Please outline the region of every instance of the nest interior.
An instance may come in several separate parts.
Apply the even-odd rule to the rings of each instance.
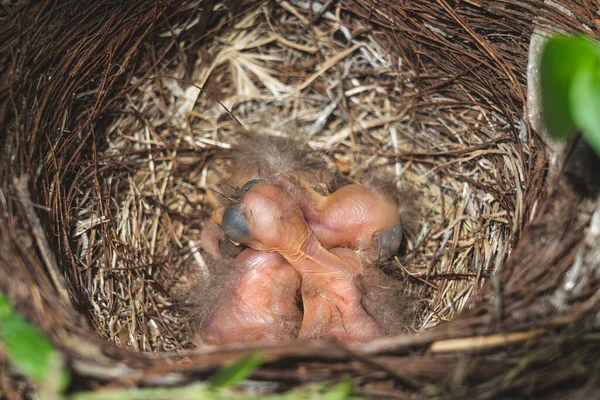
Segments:
[[[0,198],[2,243],[0,289],[13,299],[21,311],[57,342],[85,384],[154,384],[162,375],[177,374],[174,385],[208,375],[225,362],[260,348],[269,361],[254,374],[255,379],[300,383],[349,375],[356,377],[363,393],[384,396],[530,393],[551,396],[554,390],[584,390],[589,368],[597,363],[593,313],[600,297],[593,242],[598,232],[594,203],[573,191],[569,185],[547,176],[546,146],[526,120],[526,71],[529,39],[535,26],[599,33],[596,10],[573,2],[543,3],[418,1],[395,4],[381,1],[165,2],[138,0],[125,5],[118,3],[72,2],[59,6],[34,2],[17,12],[0,31],[0,125],[1,133]],[[202,225],[217,203],[213,190],[225,177],[228,150],[250,133],[298,138],[320,153],[326,162],[353,180],[376,168],[390,173],[417,193],[421,214],[403,252],[392,265],[409,282],[408,291],[420,299],[419,317],[409,333],[365,344],[237,345],[193,350],[189,320],[177,306],[180,291],[204,262],[197,243]],[[577,365],[565,373],[558,365]]]

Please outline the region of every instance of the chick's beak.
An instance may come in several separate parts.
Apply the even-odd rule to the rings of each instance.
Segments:
[[[213,211],[213,212],[211,216],[212,218],[217,224],[222,225],[223,216],[226,209],[226,208],[222,206]]]

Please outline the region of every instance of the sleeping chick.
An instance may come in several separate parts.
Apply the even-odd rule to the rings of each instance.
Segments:
[[[304,317],[298,339],[333,337],[345,341],[367,341],[383,336],[387,332],[362,304],[365,290],[361,280],[370,275],[363,273],[365,269],[374,267],[365,266],[359,256],[351,249],[337,248],[328,251],[321,245],[305,220],[301,209],[280,187],[258,181],[252,181],[244,187],[245,191],[240,203],[231,205],[221,214],[216,215],[217,221],[221,223],[225,234],[233,240],[263,252],[275,252],[281,254],[302,277],[302,299],[304,311]]]
[[[394,201],[369,187],[357,184],[351,184],[340,188],[328,196],[324,196],[316,192],[307,183],[302,182],[303,187],[302,196],[297,200],[310,227],[324,247],[335,247],[342,246],[360,250],[370,253],[376,258],[385,258],[397,253],[401,243],[403,233],[401,224],[399,207]]]
[[[222,202],[227,203],[234,201],[236,196],[245,192],[244,188],[248,183],[265,178],[276,180],[279,184],[291,188],[295,181],[300,178],[305,182],[323,193],[327,192],[327,187],[334,179],[334,174],[328,170],[324,161],[317,157],[299,142],[289,138],[255,134],[242,137],[230,156],[233,161],[230,176],[223,184],[218,192]],[[218,259],[225,255],[233,258],[239,253],[240,249],[236,249],[224,236],[221,227],[211,218],[204,221],[200,237],[199,247],[213,259]],[[222,206],[215,209],[214,214],[222,214],[226,208]]]
[[[218,298],[214,299],[215,305],[211,312],[203,317],[198,334],[198,341],[208,344],[219,344],[254,341],[289,341],[297,338],[302,319],[302,315],[297,305],[297,298],[300,287],[300,276],[281,255],[274,253],[264,253],[248,248],[243,251],[232,261],[221,261],[221,269],[226,268],[227,282],[219,282],[226,285],[219,293]]]

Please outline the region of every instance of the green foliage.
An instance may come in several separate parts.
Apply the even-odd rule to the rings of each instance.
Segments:
[[[321,399],[326,400],[344,400],[349,399],[352,391],[352,380],[345,380],[337,385],[327,392],[322,395]]]
[[[45,387],[55,387],[59,390],[63,390],[68,385],[69,375],[67,369],[56,369],[61,367],[61,356],[50,341],[37,329],[14,310],[7,297],[0,293],[0,339],[9,359],[15,368],[35,382]]]
[[[237,362],[225,366],[217,372],[211,381],[211,387],[231,387],[242,381],[251,375],[264,361],[264,356],[260,353],[256,353],[247,356]]]
[[[589,69],[582,70],[575,77],[570,95],[570,101],[573,118],[576,122],[577,126],[581,129],[583,136],[597,154],[600,154],[600,74],[596,71]]]
[[[559,139],[566,139],[576,131],[581,131],[584,137],[596,152],[600,154],[600,47],[588,39],[578,36],[555,36],[547,41],[543,49],[540,67],[542,102],[545,124],[550,135]]]

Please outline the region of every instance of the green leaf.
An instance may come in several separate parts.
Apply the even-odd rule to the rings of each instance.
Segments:
[[[570,94],[570,98],[571,112],[576,125],[582,132],[583,136],[591,147],[600,155],[600,72],[598,64],[592,68],[583,68],[578,71],[574,79]]]
[[[348,399],[351,394],[353,386],[351,380],[345,380],[335,386],[330,390],[325,393],[320,399],[327,400],[344,400]]]
[[[326,381],[308,384],[292,390],[283,393],[278,395],[264,396],[261,398],[272,400],[306,400],[310,399],[331,400],[346,400],[351,399],[358,400],[363,398],[361,397],[350,397],[353,389],[352,381],[349,378],[333,386],[330,382]]]
[[[574,78],[580,69],[588,70],[597,65],[598,55],[598,50],[595,44],[584,38],[576,36],[556,36],[547,41],[542,52],[540,69],[541,77],[541,89],[543,113],[546,127],[550,135],[556,138],[565,139],[575,130],[576,126],[571,114],[570,99],[570,93]]]
[[[235,363],[225,366],[217,372],[211,381],[211,387],[228,387],[233,386],[250,376],[264,361],[264,356],[260,353],[256,353],[247,356]]]
[[[60,390],[66,389],[69,379],[67,369],[63,370],[61,374],[57,374],[56,368],[61,367],[60,354],[49,340],[36,328],[20,315],[16,313],[7,297],[0,293],[0,337],[10,361],[20,372],[39,384],[44,385],[50,380],[56,378],[60,380],[59,385],[51,385]]]

